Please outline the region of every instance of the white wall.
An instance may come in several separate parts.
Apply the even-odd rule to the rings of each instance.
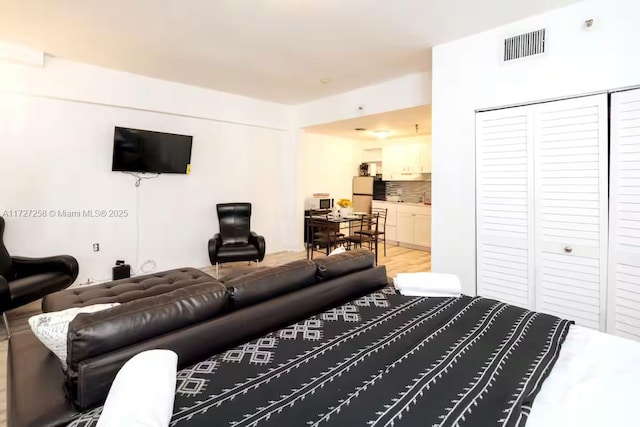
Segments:
[[[414,143],[431,143],[431,135],[416,135],[418,136],[403,137],[387,139],[375,139],[363,141],[360,146],[363,149],[375,149],[382,148],[386,146],[395,145],[409,144]]]
[[[637,19],[640,14],[640,3],[636,0],[590,0],[540,15],[448,44],[435,47],[433,51],[433,194],[432,261],[433,271],[454,273],[460,276],[466,293],[475,294],[475,110],[479,109],[589,93],[640,84],[640,54],[637,45],[640,35]],[[528,58],[509,64],[502,64],[500,60],[503,38],[547,27],[547,52],[543,56]],[[595,19],[595,26],[588,30],[584,26],[585,19]]]
[[[294,190],[291,182],[295,169],[295,139],[290,135],[291,107],[60,60],[49,58],[43,69],[0,62],[0,214],[11,209],[73,210],[78,209],[120,209],[128,212],[128,218],[89,219],[67,218],[7,218],[5,242],[11,254],[33,256],[68,253],[77,257],[80,264],[80,280],[109,278],[111,266],[117,258],[136,263],[136,215],[139,214],[140,232],[138,265],[149,259],[157,261],[158,270],[184,266],[203,266],[208,264],[207,241],[219,229],[214,204],[232,201],[253,202],[252,228],[266,237],[268,253],[297,247],[292,227]],[[111,163],[114,125],[193,135],[192,172],[190,176],[165,174],[156,179],[145,180],[137,190],[132,176],[111,172]],[[94,253],[90,245],[95,242],[101,243],[101,252]]]
[[[409,75],[383,83],[362,88],[303,104],[297,106],[297,126],[301,128],[324,123],[329,123],[361,116],[370,115],[431,104],[431,72],[423,72]],[[363,106],[363,110],[358,109]]]
[[[303,139],[303,160],[304,164],[302,180],[305,198],[317,192],[328,192],[336,201],[341,198],[352,198],[352,178],[358,174],[361,155],[361,148],[360,141],[350,139],[310,133],[305,133]]]
[[[44,68],[31,67],[0,61],[0,92],[9,93],[18,93],[99,104],[175,114],[226,122],[251,125],[284,130],[290,130],[292,122],[292,107],[212,90],[132,74],[47,56]]]

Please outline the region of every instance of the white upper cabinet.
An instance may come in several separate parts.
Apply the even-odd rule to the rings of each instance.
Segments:
[[[361,161],[364,163],[378,163],[382,161],[382,150],[381,148],[378,148],[374,149],[366,149],[362,150],[362,154]]]
[[[411,144],[408,148],[408,154],[410,157],[410,162],[408,166],[408,172],[413,173],[431,173],[431,155],[430,144]]]
[[[390,145],[383,148],[382,153],[383,180],[410,180],[415,179],[418,174],[431,173],[431,155],[430,144],[418,143],[410,144]]]
[[[382,157],[383,179],[386,180],[393,180],[394,176],[399,177],[402,173],[405,166],[403,165],[404,161],[404,152],[401,145],[391,145],[383,148],[382,151]]]
[[[640,90],[612,94],[612,104],[610,162],[610,227],[608,311],[607,331],[625,337],[640,340]]]

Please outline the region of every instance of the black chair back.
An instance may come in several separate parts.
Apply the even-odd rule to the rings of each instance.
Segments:
[[[382,221],[382,224],[378,226],[378,230],[381,231],[385,231],[386,229],[386,221],[388,210],[387,208],[372,208],[372,213],[378,215],[378,221]]]
[[[236,244],[248,244],[251,227],[250,223],[251,219],[252,207],[251,203],[226,203],[224,204],[217,204],[217,211],[223,245]]]
[[[371,215],[362,215],[359,220],[353,221],[353,226],[354,234],[361,236],[364,232],[378,232],[378,226],[379,214],[373,211]]]
[[[340,233],[340,230],[336,228],[336,223],[332,223],[329,219],[329,215],[328,211],[312,211],[308,211],[310,216],[308,222],[309,226],[308,230],[309,242],[307,245],[307,256],[313,258],[313,253],[318,245],[318,252],[323,252],[328,255],[331,249],[344,242],[344,235]]]
[[[4,219],[0,216],[0,275],[4,277],[9,281],[12,268],[12,261],[10,256],[4,244],[3,239],[5,227],[5,223]]]

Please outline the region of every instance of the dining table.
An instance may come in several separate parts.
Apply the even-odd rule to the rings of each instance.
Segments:
[[[336,226],[336,231],[341,231],[341,224],[348,224],[349,231],[349,235],[353,235],[353,223],[360,220],[364,217],[368,216],[369,214],[365,212],[353,212],[347,215],[334,215],[330,213],[326,215],[319,215],[315,216],[305,215],[305,230],[307,226],[306,223],[311,218],[324,219]],[[374,241],[374,246],[375,260],[377,265],[378,249],[378,240],[377,237]],[[309,244],[308,239],[305,232],[305,244]],[[329,247],[327,247],[327,256],[330,252]]]

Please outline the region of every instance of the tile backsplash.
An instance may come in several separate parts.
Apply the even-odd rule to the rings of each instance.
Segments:
[[[429,181],[386,181],[385,184],[386,189],[385,194],[386,200],[392,200],[397,197],[399,201],[403,201],[409,203],[423,203],[425,198],[428,203],[431,199],[431,176],[429,173]]]

